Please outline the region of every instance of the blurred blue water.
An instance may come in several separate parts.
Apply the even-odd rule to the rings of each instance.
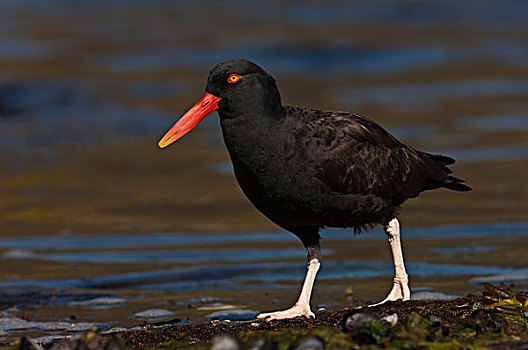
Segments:
[[[518,114],[520,115],[501,115],[489,117],[468,117],[458,120],[457,123],[460,128],[471,129],[476,129],[486,131],[520,131],[528,129],[528,115]]]
[[[72,83],[45,81],[47,82],[7,83],[0,83],[0,147],[7,148],[45,151],[46,148],[60,145],[91,144],[111,142],[117,138],[125,138],[137,135],[156,135],[169,126],[171,118],[156,110],[138,109],[132,109],[113,103],[96,99],[85,89]],[[145,88],[140,85],[136,86],[132,85],[131,90]]]
[[[113,264],[120,263],[199,263],[207,262],[212,263],[263,261],[278,259],[282,258],[285,259],[294,257],[301,258],[306,254],[302,249],[227,249],[201,249],[179,250],[151,250],[129,251],[96,251],[74,252],[37,253],[19,254],[26,259],[30,258],[33,259],[64,262],[105,263]],[[8,254],[3,257],[6,258],[14,254]]]
[[[300,243],[298,248],[286,247],[269,249],[235,248],[225,243],[236,244],[245,243],[253,245],[260,242],[288,242],[297,243],[297,238],[286,232],[253,232],[236,234],[162,234],[83,236],[61,236],[8,239],[0,240],[0,247],[3,251],[3,258],[14,262],[18,259],[33,259],[37,261],[55,261],[77,263],[81,262],[113,264],[132,263],[141,264],[164,263],[174,263],[178,266],[170,270],[140,272],[84,279],[50,279],[0,282],[0,288],[23,287],[31,286],[45,288],[117,288],[174,291],[204,290],[208,288],[233,289],[246,289],[248,280],[279,288],[278,281],[301,279],[304,272],[304,261],[305,252]],[[528,234],[528,223],[492,223],[468,225],[447,225],[424,228],[408,228],[402,233],[405,239],[495,238],[499,237],[520,240]],[[352,257],[346,261],[332,261],[333,251],[325,248],[325,263],[319,278],[325,279],[362,278],[392,275],[393,267],[390,261],[375,261],[369,262],[355,261]],[[407,263],[410,274],[426,277],[437,275],[453,277],[460,276],[484,276],[494,274],[527,274],[528,269],[517,269],[483,265],[435,264],[417,261],[411,261]],[[386,240],[385,234],[379,230],[354,237],[352,232],[341,230],[328,230],[322,233],[324,241],[345,241],[352,245],[355,240]],[[475,246],[474,241],[453,248],[430,250],[435,254],[454,255],[491,251],[499,248],[491,246]],[[283,262],[283,260],[295,258],[300,263]],[[185,248],[201,245],[205,248]]]
[[[528,93],[528,79],[493,79],[483,80],[473,80],[442,82],[410,83],[402,83],[370,87],[364,87],[341,89],[334,91],[335,95],[339,96],[344,103],[355,105],[371,102],[381,103],[400,110],[417,111],[429,111],[437,109],[437,104],[448,99],[456,99],[461,100],[471,97],[480,99],[494,97],[501,97]]]
[[[444,64],[451,59],[442,47],[401,47],[365,48],[340,44],[329,44],[315,47],[297,46],[273,43],[249,44],[243,45],[214,47],[181,47],[152,52],[144,52],[132,54],[108,55],[99,58],[96,69],[114,71],[127,70],[131,71],[146,70],[152,70],[177,66],[183,66],[199,68],[211,67],[217,63],[233,58],[244,58],[258,62],[264,67],[270,67],[275,73],[306,74],[321,76],[329,74],[382,74],[388,71],[393,73],[425,67]]]
[[[0,283],[0,288],[26,288],[30,287],[49,288],[91,288],[134,289],[164,291],[169,292],[184,292],[200,290],[245,290],[252,287],[247,282],[255,283],[255,289],[262,283],[268,288],[276,288],[281,286],[278,282],[288,280],[302,280],[305,272],[305,266],[301,261],[297,264],[289,262],[271,262],[269,263],[249,263],[229,265],[221,265],[217,264],[197,267],[186,267],[182,266],[169,270],[160,270],[99,277],[88,279],[29,280],[25,281],[6,281]],[[482,276],[514,273],[528,275],[528,269],[517,269],[483,265],[435,264],[415,261],[405,263],[410,274],[422,277],[441,276],[451,277],[468,276]],[[318,280],[331,279],[352,279],[384,276],[389,277],[393,275],[393,262],[382,262],[378,261],[366,262],[347,261],[343,262],[325,261],[318,276]]]
[[[436,151],[438,153],[448,155],[455,158],[458,161],[490,161],[519,160],[525,160],[528,156],[528,145],[512,145],[514,146],[502,147],[483,147],[464,149],[448,149]]]
[[[300,242],[292,233],[281,231],[265,231],[267,232],[225,233],[199,234],[195,233],[167,233],[135,234],[77,235],[67,236],[63,235],[27,237],[0,239],[0,249],[24,249],[52,251],[69,250],[69,251],[84,250],[88,251],[95,250],[142,248],[152,248],[185,247],[193,245],[218,245],[222,248],[227,243],[287,242]],[[517,222],[513,223],[493,223],[450,225],[440,225],[432,227],[416,228],[410,227],[405,229],[402,235],[407,238],[414,239],[451,238],[494,237],[512,235],[528,235],[528,223]],[[349,239],[352,245],[354,240],[386,239],[384,232],[379,229],[355,236],[351,230],[335,229],[329,229],[320,233],[325,240],[331,241]],[[188,262],[194,261],[191,253]],[[243,250],[239,250],[239,254],[244,254]]]
[[[283,3],[271,0],[265,0],[257,2],[250,2],[242,0],[231,0],[223,3],[227,12],[235,16],[242,13],[279,21],[296,21],[303,23],[318,25],[330,22],[340,22],[351,23],[363,21],[398,21],[414,24],[431,24],[449,22],[465,22],[469,24],[485,26],[527,27],[526,16],[528,12],[528,6],[525,1],[515,0],[500,1],[494,0],[485,0],[479,1],[478,6],[470,2],[462,2],[454,0],[439,1],[427,0],[418,2],[400,1],[376,1],[360,0],[352,2],[344,1],[314,1],[308,2],[297,0],[290,1]],[[34,6],[39,5],[38,10],[44,13],[48,11],[55,11],[67,13],[74,11],[109,10],[122,10],[127,8],[140,9],[184,10],[201,9],[208,6],[213,7],[216,2],[209,0],[154,0],[147,3],[141,0],[133,0],[124,2],[119,0],[95,0],[87,2],[73,2],[65,0],[52,0],[48,1],[32,0],[27,1],[5,0],[0,5],[0,9],[4,11],[23,10],[37,10]]]
[[[73,84],[57,82],[33,82],[25,84],[0,83],[0,147],[7,149],[30,149],[44,151],[47,147],[110,142],[139,135],[149,135],[156,138],[171,125],[176,117],[150,109],[133,109],[93,98],[87,91]],[[446,83],[405,84],[343,89],[336,91],[336,96],[340,96],[344,103],[355,105],[368,102],[382,103],[394,109],[419,109],[430,110],[443,100],[450,98],[505,96],[522,92],[528,93],[528,80],[491,80],[487,81],[466,81]],[[506,146],[468,147],[461,149],[433,150],[463,161],[473,161],[527,158],[528,147],[524,144]],[[486,117],[460,118],[457,123],[460,130],[472,130],[464,135],[466,141],[474,132],[490,130],[495,131],[518,131],[528,127],[528,116],[520,114]],[[447,135],[435,125],[422,124],[388,128],[394,135],[403,139],[418,138],[430,140],[454,139],[454,135]],[[177,95],[183,88],[176,83],[159,84],[133,84],[129,86],[130,93],[145,96],[158,96]],[[214,114],[204,121],[204,125],[215,128],[212,133],[202,133],[204,142],[218,145],[221,141],[217,118]],[[212,164],[219,173],[231,173],[230,165]]]
[[[55,0],[51,1],[4,1],[0,3],[0,63],[62,60],[71,58],[88,77],[67,79],[68,71],[60,73],[60,77],[13,82],[0,80],[0,148],[44,149],[49,146],[111,142],[139,134],[158,137],[187,106],[182,106],[170,116],[156,108],[139,109],[117,104],[112,96],[94,99],[91,92],[104,86],[117,75],[138,74],[145,76],[168,69],[201,71],[204,84],[209,67],[219,62],[236,56],[256,61],[271,72],[294,80],[298,77],[345,79],[360,77],[373,79],[377,84],[344,86],[319,93],[333,97],[333,102],[354,110],[364,104],[374,104],[390,110],[404,112],[435,112],[443,102],[467,99],[512,98],[508,112],[496,116],[489,129],[511,130],[513,117],[526,120],[526,106],[519,106],[518,99],[528,96],[528,79],[518,75],[515,79],[493,74],[458,80],[391,82],[379,83],[379,79],[435,69],[448,70],[452,67],[471,67],[483,61],[514,70],[528,67],[528,44],[518,33],[528,30],[528,4],[523,1],[507,1],[485,0],[476,5],[453,0],[438,2],[433,0],[417,2],[400,1],[310,2],[298,1],[278,2],[270,0],[251,2],[239,0],[222,2],[221,8],[214,1],[106,1],[74,2]],[[157,79],[143,81],[128,79],[117,86],[132,99],[155,99],[188,96],[190,82],[175,72],[168,81]],[[377,31],[386,26],[402,30],[406,35],[400,39],[384,40]],[[433,124],[423,121],[421,133],[437,140],[446,138]],[[454,28],[462,34],[462,44],[454,37],[437,37],[443,28]],[[358,25],[372,27],[371,40],[366,43],[356,29]],[[458,123],[459,130],[483,130],[481,125]],[[504,153],[525,157],[526,151],[510,150]],[[490,156],[504,151],[491,149]],[[55,31],[71,35],[54,35]],[[103,49],[94,49],[99,43]],[[400,133],[405,139],[407,131]]]
[[[49,45],[32,41],[28,39],[8,37],[6,38],[0,39],[0,59],[32,59],[39,60],[46,57],[51,55],[52,49]]]

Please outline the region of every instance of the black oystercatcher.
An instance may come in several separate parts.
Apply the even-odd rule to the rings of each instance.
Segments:
[[[309,305],[312,289],[322,256],[319,244],[319,229],[326,227],[354,228],[357,232],[381,224],[388,236],[395,267],[395,275],[392,290],[382,302],[400,299],[409,301],[410,293],[400,242],[399,223],[396,217],[401,204],[410,198],[416,197],[423,191],[444,188],[457,191],[469,191],[463,180],[451,176],[447,165],[455,162],[453,158],[419,151],[403,144],[374,122],[364,117],[346,112],[283,106],[274,78],[256,64],[242,59],[234,59],[216,65],[210,72],[203,98],[182,117],[159,142],[159,147],[165,147],[182,137],[212,111],[218,110],[224,140],[232,161],[235,175],[243,191],[256,208],[278,225],[296,235],[307,249],[308,271],[297,303],[288,310],[262,314],[257,317],[269,319],[285,319],[299,316],[314,317]]]

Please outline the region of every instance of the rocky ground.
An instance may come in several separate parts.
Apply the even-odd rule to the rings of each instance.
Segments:
[[[528,349],[528,292],[484,284],[483,295],[472,295],[448,301],[430,301],[390,302],[376,307],[334,311],[318,309],[315,319],[298,319],[283,321],[213,321],[208,323],[192,324],[183,323],[164,327],[159,324],[145,324],[143,330],[125,331],[102,334],[95,331],[86,333],[81,337],[52,344],[39,345],[28,338],[23,338],[12,344],[5,344],[4,348],[23,349],[185,349],[332,349],[350,348],[355,349],[395,348],[414,349]]]

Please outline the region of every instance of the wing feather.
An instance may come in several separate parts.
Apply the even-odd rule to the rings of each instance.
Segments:
[[[314,155],[319,179],[333,191],[342,194],[372,194],[389,199],[402,202],[408,198],[416,196],[430,185],[430,165],[422,158],[425,153],[417,151],[403,144],[374,122],[361,116],[345,112],[308,110],[304,113],[297,107],[288,107],[296,109],[295,114],[304,118],[303,129],[299,133],[303,147],[310,150]],[[437,165],[447,169],[442,164]]]

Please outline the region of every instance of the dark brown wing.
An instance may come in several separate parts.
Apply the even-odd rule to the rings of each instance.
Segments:
[[[302,143],[315,154],[318,176],[331,190],[341,194],[372,194],[385,198],[403,202],[408,198],[415,197],[422,191],[441,187],[453,181],[462,186],[459,180],[448,175],[451,171],[444,165],[453,161],[450,157],[436,156],[415,150],[403,144],[374,122],[366,118],[346,112],[308,110],[309,114],[295,113],[304,117]]]

